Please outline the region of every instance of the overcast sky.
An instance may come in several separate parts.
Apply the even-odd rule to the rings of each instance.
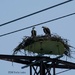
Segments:
[[[37,11],[51,6],[65,1],[67,0],[53,0],[55,1],[51,0],[0,0],[0,24],[4,23],[17,18],[30,14]],[[5,26],[0,27],[0,35],[22,28],[26,27],[42,22],[49,20],[65,15],[72,13],[75,13],[75,0],[74,0],[70,2],[60,6],[54,8],[40,13],[26,18],[12,23],[8,24]],[[56,33],[62,37],[69,40],[69,44],[75,47],[75,15],[73,15],[68,17],[55,21],[45,24],[41,25],[42,26],[37,26],[36,28],[38,35],[44,34],[41,27],[44,26],[46,26],[50,28],[51,29],[51,33],[54,34]],[[24,30],[23,31],[12,34],[2,37],[0,37],[0,54],[10,54],[10,56],[13,52],[13,49],[21,42],[23,37],[26,36],[30,36],[31,34],[31,27],[30,29]],[[12,71],[25,72],[24,74],[20,73],[19,75],[29,75],[29,68],[23,69],[20,68],[23,66],[25,66],[20,64],[14,63],[12,67],[12,63],[7,61],[0,60],[0,75],[7,75],[11,74],[8,72]],[[59,75],[75,75],[75,71],[73,70],[66,72],[62,74]],[[71,61],[75,63],[75,59],[69,58],[66,59],[69,61]],[[75,56],[74,54],[73,54],[72,55],[74,58]],[[57,72],[58,72],[62,70],[57,70]],[[64,56],[63,59],[65,58]],[[74,50],[73,48],[72,50]],[[16,75],[18,75],[17,73]]]

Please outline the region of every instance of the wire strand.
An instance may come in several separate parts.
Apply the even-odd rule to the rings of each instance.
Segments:
[[[50,9],[56,7],[60,5],[62,5],[71,1],[73,0],[69,0],[64,2],[63,2],[52,6],[38,11],[27,15],[13,20],[7,22],[2,24],[0,24],[0,27],[4,26],[13,22],[23,19],[28,17],[42,12]]]
[[[56,75],[66,72],[71,70],[72,69],[67,69],[69,70],[66,70],[56,73]]]
[[[40,25],[48,23],[54,21],[64,18],[70,16],[75,15],[75,13],[73,13],[63,16],[50,20],[36,24],[31,26],[27,27],[17,30],[7,33],[0,35],[0,37],[1,37],[14,33],[25,30],[26,29],[28,29],[34,26],[40,26]]]

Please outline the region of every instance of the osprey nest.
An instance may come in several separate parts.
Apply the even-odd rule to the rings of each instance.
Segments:
[[[70,51],[71,51],[70,47],[72,47],[68,44],[68,40],[66,39],[64,39],[57,35],[52,35],[51,37],[47,35],[48,36],[44,35],[38,35],[40,36],[33,37],[29,36],[24,38],[22,42],[14,49],[13,55],[14,55],[23,50],[26,51],[39,54],[43,54],[56,55],[63,55],[63,54],[70,57],[71,55]]]

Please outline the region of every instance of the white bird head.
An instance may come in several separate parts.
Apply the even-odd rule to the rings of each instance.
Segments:
[[[42,28],[45,28],[45,26],[42,26]]]
[[[47,28],[49,27],[42,26],[42,28]]]
[[[35,29],[34,25],[32,29],[34,30]]]

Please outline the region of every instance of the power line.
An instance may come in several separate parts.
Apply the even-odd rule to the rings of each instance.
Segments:
[[[28,17],[39,13],[50,9],[58,6],[69,2],[74,0],[69,0],[64,2],[63,2],[52,6],[38,11],[24,16],[13,20],[7,22],[2,24],[0,24],[0,28],[2,26],[4,26],[13,22],[20,20],[24,18],[27,18]]]
[[[27,27],[17,30],[7,33],[0,35],[0,37],[8,35],[14,33],[27,29],[28,29],[34,26],[39,26],[43,24],[47,23],[61,19],[69,16],[75,15],[75,13],[72,13],[64,16],[58,17],[54,19],[43,22],[37,24]]]
[[[66,70],[56,73],[56,75],[66,72],[71,70],[72,69],[67,69],[69,70]]]

